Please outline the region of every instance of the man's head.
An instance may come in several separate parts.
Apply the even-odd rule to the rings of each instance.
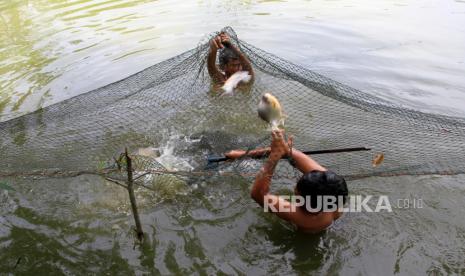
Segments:
[[[220,67],[225,73],[228,77],[237,72],[242,70],[242,65],[237,55],[233,50],[228,47],[224,47],[220,52],[219,57],[219,63]]]
[[[345,203],[347,199],[348,193],[348,189],[344,178],[330,171],[312,171],[303,175],[298,182],[295,189],[296,194],[303,196],[305,200],[310,199],[310,207],[313,209],[323,206],[323,199],[321,198],[319,199],[321,203],[319,205],[318,202],[318,197],[323,196],[334,196],[338,199],[339,196],[343,196],[343,203]],[[337,200],[335,204],[340,204]]]

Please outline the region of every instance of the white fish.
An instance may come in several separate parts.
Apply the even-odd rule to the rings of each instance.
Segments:
[[[248,83],[251,80],[251,76],[248,71],[238,71],[229,77],[225,83],[221,88],[224,92],[223,92],[222,96],[228,95],[232,95],[234,90],[240,82]]]
[[[271,125],[272,130],[276,130],[279,129],[279,126],[284,126],[284,120],[286,116],[283,114],[281,105],[276,97],[275,97],[269,93],[265,93],[262,97],[259,103],[258,108],[258,114],[260,118],[267,122]]]

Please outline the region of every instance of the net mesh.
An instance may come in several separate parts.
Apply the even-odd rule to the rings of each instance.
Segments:
[[[210,181],[217,176],[235,176],[253,177],[265,160],[244,158],[231,162],[222,162],[213,168],[205,163],[209,155],[219,155],[231,149],[249,149],[268,146],[270,142],[269,126],[258,118],[256,109],[262,93],[270,92],[279,99],[287,116],[285,127],[286,133],[294,135],[294,147],[301,150],[318,150],[357,147],[366,147],[372,150],[313,156],[319,163],[349,179],[372,176],[431,174],[457,174],[465,172],[465,118],[452,117],[425,113],[407,109],[350,87],[289,62],[238,39],[234,31],[228,27],[222,30],[230,35],[232,41],[249,59],[254,67],[255,81],[248,91],[238,91],[231,97],[221,97],[213,90],[206,66],[206,61],[209,50],[208,42],[216,33],[204,38],[198,47],[155,65],[122,80],[0,124],[0,176],[40,176],[47,177],[94,173],[122,180],[124,163],[121,154],[127,147],[133,156],[138,181],[190,182],[200,180]],[[288,162],[279,162],[274,178],[294,181],[300,175]],[[384,162],[376,167],[371,166],[374,155],[384,153]]]

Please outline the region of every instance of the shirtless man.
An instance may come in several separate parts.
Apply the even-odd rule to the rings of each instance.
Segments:
[[[250,61],[240,51],[237,47],[230,42],[230,37],[225,33],[221,33],[210,41],[210,50],[207,62],[207,66],[209,74],[216,86],[220,86],[224,84],[228,78],[238,71],[248,71],[249,75],[251,75],[253,80],[254,73]],[[219,68],[216,64],[216,57],[218,49],[221,49],[219,57]]]
[[[343,196],[343,203],[345,203],[348,193],[346,182],[342,177],[328,170],[306,155],[288,145],[292,145],[292,138],[286,143],[283,136],[282,130],[272,132],[272,142],[270,148],[254,150],[247,152],[240,150],[234,150],[226,153],[226,156],[232,159],[240,158],[246,154],[253,157],[269,155],[268,159],[257,175],[251,191],[251,196],[257,203],[263,207],[266,203],[270,211],[274,212],[277,216],[297,226],[298,230],[308,233],[316,233],[322,231],[331,225],[333,221],[337,219],[341,216],[341,212],[337,211],[313,210],[322,205],[317,206],[317,198],[323,196]],[[291,206],[294,204],[276,195],[270,194],[271,179],[277,164],[282,157],[290,158],[293,162],[293,165],[303,173],[294,190],[295,195],[303,196],[305,200],[310,199],[311,212],[305,206]]]

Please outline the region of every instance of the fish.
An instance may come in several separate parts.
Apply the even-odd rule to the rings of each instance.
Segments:
[[[379,166],[384,160],[384,153],[380,153],[375,155],[372,161],[372,166],[375,167]]]
[[[234,89],[237,87],[239,83],[244,82],[242,83],[247,83],[251,80],[251,76],[248,71],[238,71],[229,77],[221,88],[223,91],[222,96],[228,96],[233,95]]]
[[[259,103],[257,111],[258,111],[258,115],[261,119],[270,124],[272,130],[278,130],[280,126],[284,126],[284,120],[286,116],[283,113],[281,105],[275,96],[269,93],[265,93],[262,97]]]

